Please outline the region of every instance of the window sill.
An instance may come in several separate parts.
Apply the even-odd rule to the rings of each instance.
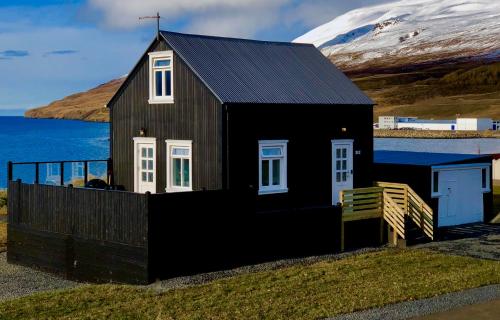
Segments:
[[[149,99],[148,102],[150,104],[172,104],[174,103],[174,99],[173,98],[170,98],[166,99]]]
[[[168,193],[187,192],[191,192],[194,191],[190,188],[167,188],[164,190]]]
[[[258,195],[276,194],[282,193],[286,193],[288,192],[288,188],[283,188],[285,189],[278,189],[264,190],[260,190],[258,191]]]

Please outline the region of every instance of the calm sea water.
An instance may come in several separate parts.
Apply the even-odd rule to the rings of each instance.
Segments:
[[[500,153],[500,139],[489,138],[487,139],[413,139],[391,138],[375,138],[374,145],[375,150],[407,151],[426,152],[449,153],[474,154],[493,154]]]
[[[99,123],[65,120],[29,119],[21,117],[0,117],[0,188],[6,188],[6,175],[7,161],[21,162],[98,159],[107,159],[109,155],[109,125],[105,123]],[[375,150],[391,150],[433,152],[464,153],[477,154],[500,153],[500,139],[416,139],[376,138],[375,143]],[[34,166],[17,166],[14,171],[14,178],[19,178],[31,183],[34,179]],[[58,167],[40,166],[40,180],[45,181],[58,174]],[[105,172],[105,165],[90,165],[90,174],[101,177]],[[65,180],[70,180],[79,170],[69,164],[65,169]]]
[[[107,159],[109,155],[109,125],[105,123],[97,123],[67,120],[31,119],[20,117],[0,117],[0,188],[6,188],[7,161],[21,162],[36,161],[76,160],[95,159]],[[15,168],[14,178],[21,178],[26,181],[32,180],[34,176],[34,166],[20,166]],[[48,166],[41,166],[40,171],[43,180],[48,174],[57,174],[58,168],[48,168]],[[95,165],[94,169],[96,175],[102,172],[102,165]],[[65,173],[71,174],[73,167],[65,168]]]

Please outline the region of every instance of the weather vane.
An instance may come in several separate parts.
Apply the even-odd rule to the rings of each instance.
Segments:
[[[157,40],[161,39],[160,38],[160,21],[161,17],[158,11],[156,16],[147,16],[139,17],[139,20],[152,19],[156,19],[157,21]]]

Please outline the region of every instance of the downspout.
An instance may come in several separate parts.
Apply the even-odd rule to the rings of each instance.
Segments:
[[[225,178],[224,181],[224,188],[225,190],[229,190],[230,186],[229,173],[229,112],[228,105],[224,105],[225,118],[224,135],[225,153],[225,157],[224,162],[225,164],[223,169]]]

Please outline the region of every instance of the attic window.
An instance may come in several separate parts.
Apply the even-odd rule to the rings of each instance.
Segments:
[[[172,51],[162,51],[160,52],[153,52],[149,53],[150,76],[149,87],[149,103],[173,103],[173,55]]]

